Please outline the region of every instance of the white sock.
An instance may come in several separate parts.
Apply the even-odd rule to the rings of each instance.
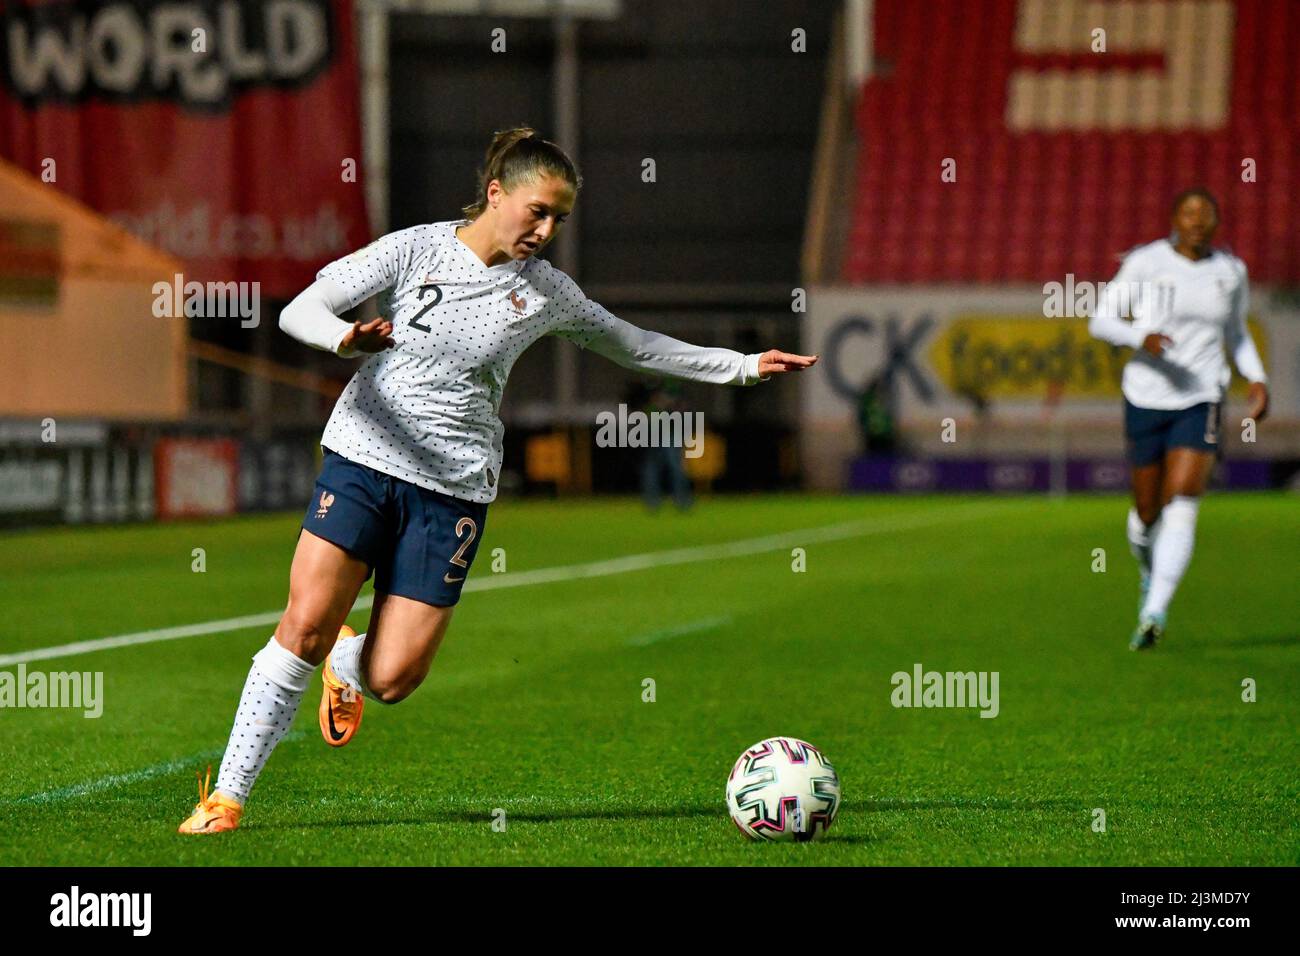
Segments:
[[[1193,550],[1199,501],[1197,497],[1175,496],[1163,509],[1158,530],[1152,548],[1152,574],[1150,588],[1141,614],[1165,614],[1181,579],[1189,565]]]
[[[1143,575],[1149,575],[1151,571],[1152,556],[1151,549],[1154,525],[1149,528],[1140,518],[1136,508],[1131,508],[1128,514],[1127,527],[1127,534],[1131,552],[1138,562]]]
[[[361,656],[367,634],[363,633],[351,637],[339,638],[330,654],[330,664],[335,676],[358,692],[374,700],[379,700],[366,685],[361,673]]]
[[[243,803],[275,746],[288,732],[315,667],[283,647],[273,638],[255,655],[243,691],[218,776],[216,790]]]

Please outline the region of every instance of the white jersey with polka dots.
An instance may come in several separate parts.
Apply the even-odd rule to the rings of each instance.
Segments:
[[[379,315],[392,322],[395,347],[369,356],[353,376],[335,405],[320,443],[348,459],[443,494],[483,504],[495,500],[501,465],[504,427],[498,415],[503,390],[514,361],[543,335],[557,334],[631,369],[720,384],[748,385],[758,381],[758,357],[727,349],[699,347],[632,326],[587,298],[571,278],[544,260],[532,257],[489,267],[454,233],[465,219],[413,227],[383,236],[370,245],[321,269],[318,275],[347,291],[349,308],[379,294]]]

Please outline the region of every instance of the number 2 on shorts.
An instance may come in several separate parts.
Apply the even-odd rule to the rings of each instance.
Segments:
[[[477,534],[476,524],[472,518],[466,516],[459,519],[456,526],[456,535],[459,540],[468,529],[468,535],[450,559],[451,563],[463,568],[468,568],[468,562],[464,560],[463,555],[466,550],[473,542]]]

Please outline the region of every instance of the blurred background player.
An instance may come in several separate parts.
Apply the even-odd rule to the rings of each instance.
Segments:
[[[305,344],[347,357],[369,353],[335,405],[322,439],[326,459],[305,517],[290,571],[289,604],[271,640],[253,657],[214,791],[201,781],[199,804],[178,829],[183,835],[235,830],[253,785],[278,741],[288,732],[315,667],[324,662],[319,723],[327,744],[348,744],[361,722],[365,697],[390,704],[406,699],[423,681],[448,626],[481,539],[488,505],[496,498],[503,451],[499,407],[510,368],[526,348],[547,334],[561,335],[626,367],[717,384],[752,385],[776,373],[812,367],[817,358],[770,351],[745,355],[730,349],[700,347],[628,324],[586,297],[573,280],[536,254],[548,245],[573,209],[582,180],[569,156],[526,126],[495,134],[480,173],[478,199],[465,209],[466,219],[419,226],[393,233],[320,270],[317,280],[284,309],[279,325]],[[343,623],[373,571],[376,591],[368,631],[356,636]],[[349,323],[339,316],[380,293],[380,318]]]
[[[857,406],[858,420],[864,453],[871,455],[891,455],[897,450],[893,406],[893,386],[882,376],[877,376],[862,392]]]
[[[666,492],[670,495],[679,511],[688,511],[692,502],[691,483],[684,466],[682,446],[648,444],[641,450],[639,476],[642,499],[649,512],[657,511]],[[680,388],[675,382],[657,381],[649,386],[638,383],[629,393],[627,405],[652,417],[656,413],[670,414],[675,411],[683,415],[688,413],[683,402]]]
[[[1210,245],[1220,221],[1217,201],[1207,190],[1196,188],[1179,194],[1172,207],[1172,236],[1130,250],[1088,325],[1094,337],[1136,350],[1122,372],[1126,442],[1131,469],[1134,504],[1128,514],[1127,535],[1142,575],[1139,620],[1129,645],[1134,651],[1151,647],[1163,636],[1169,604],[1192,557],[1198,509],[1219,448],[1222,405],[1231,374],[1224,355],[1225,346],[1240,374],[1250,382],[1250,417],[1258,422],[1267,414],[1269,397],[1263,363],[1246,326],[1249,292],[1246,266],[1238,257]]]

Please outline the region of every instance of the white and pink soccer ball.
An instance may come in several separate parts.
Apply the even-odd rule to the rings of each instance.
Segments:
[[[833,822],[840,803],[840,782],[834,767],[817,748],[804,741],[788,737],[774,737],[762,741],[747,749],[736,762],[728,779],[726,793],[729,812],[737,827],[751,840],[806,842],[822,838]]]

